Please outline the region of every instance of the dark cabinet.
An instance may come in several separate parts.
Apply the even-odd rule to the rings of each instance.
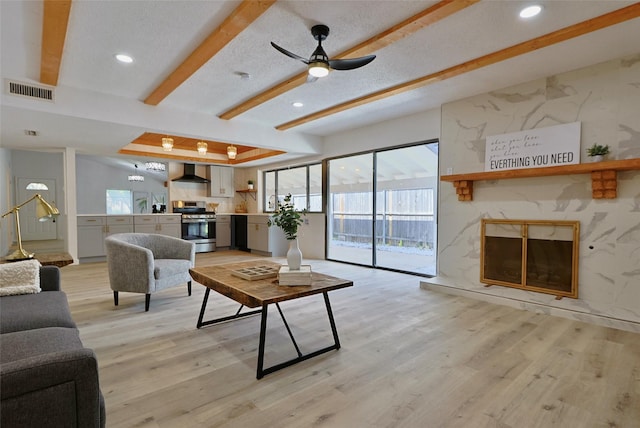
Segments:
[[[243,251],[249,251],[247,244],[247,215],[231,215],[231,248]]]

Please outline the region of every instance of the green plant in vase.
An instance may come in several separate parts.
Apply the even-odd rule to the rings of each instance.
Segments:
[[[595,161],[599,161],[603,160],[605,155],[609,154],[610,150],[608,145],[602,145],[595,143],[591,147],[587,148],[587,155]]]
[[[287,262],[290,270],[299,270],[302,259],[302,255],[299,249],[297,240],[298,228],[303,222],[302,216],[306,215],[307,209],[297,210],[294,205],[291,194],[287,194],[284,199],[283,203],[277,202],[275,212],[268,221],[268,226],[279,226],[283,231],[286,238],[289,242],[289,249],[287,253]]]

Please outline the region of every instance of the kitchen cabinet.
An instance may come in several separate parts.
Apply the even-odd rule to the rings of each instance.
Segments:
[[[247,246],[251,251],[270,256],[274,256],[278,257],[285,256],[288,249],[288,244],[284,234],[280,228],[276,227],[268,227],[269,216],[255,216],[249,215],[247,221]]]
[[[142,215],[134,216],[134,231],[137,233],[144,233],[159,234],[181,238],[181,215],[151,215]]]
[[[216,248],[225,248],[231,246],[231,215],[217,215],[216,218]]]
[[[234,197],[235,192],[234,187],[234,168],[211,165],[208,170],[208,179],[211,181],[208,185],[208,196],[213,197]]]
[[[89,217],[79,217],[77,220],[78,258],[106,256],[103,242],[106,231],[106,216],[93,216]]]
[[[133,221],[131,216],[81,216],[77,218],[78,258],[100,257],[104,257],[106,254],[104,243],[104,237],[117,233],[126,233],[133,232]]]

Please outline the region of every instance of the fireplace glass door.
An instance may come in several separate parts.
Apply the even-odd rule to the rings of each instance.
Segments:
[[[481,282],[490,285],[500,285],[552,294],[559,298],[564,297],[578,298],[577,274],[578,270],[578,256],[579,222],[570,221],[524,220],[503,220],[483,219],[481,234]]]

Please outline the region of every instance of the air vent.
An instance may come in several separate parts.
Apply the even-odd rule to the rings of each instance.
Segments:
[[[6,80],[6,91],[8,94],[48,101],[53,102],[54,100],[54,92],[53,88],[14,81]]]

